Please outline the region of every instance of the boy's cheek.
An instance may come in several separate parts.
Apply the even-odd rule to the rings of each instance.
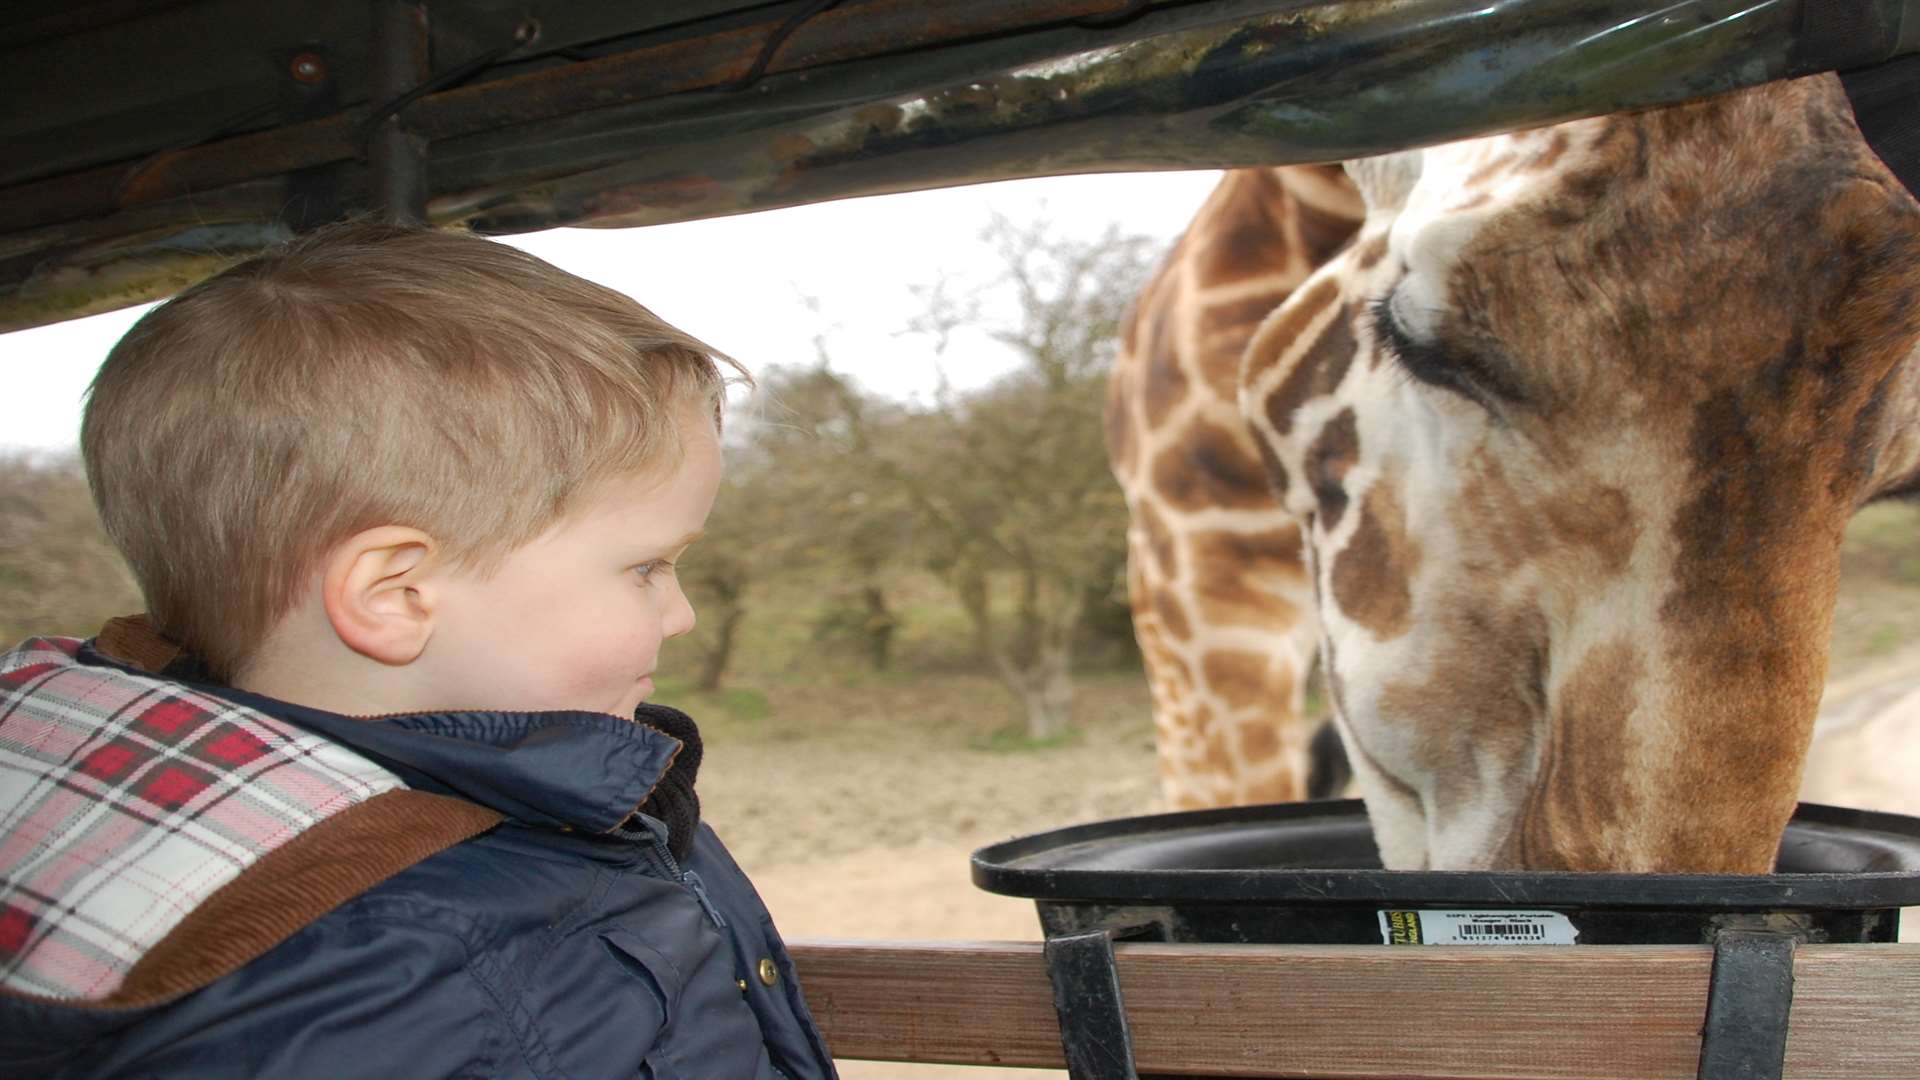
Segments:
[[[576,690],[587,691],[613,689],[622,693],[629,691],[652,673],[657,655],[657,644],[630,638],[605,641],[595,648],[591,656],[576,656],[570,666],[571,676],[568,680]]]

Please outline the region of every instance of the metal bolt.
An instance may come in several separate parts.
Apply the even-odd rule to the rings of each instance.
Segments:
[[[317,54],[310,52],[302,52],[294,56],[290,61],[289,72],[296,81],[309,84],[319,83],[327,78],[327,67],[325,61]]]

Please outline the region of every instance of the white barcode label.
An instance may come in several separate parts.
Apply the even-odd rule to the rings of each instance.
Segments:
[[[1491,912],[1419,909],[1415,910],[1382,910],[1378,912],[1383,943],[1391,945],[1507,945],[1520,944],[1569,945],[1577,943],[1578,934],[1568,917],[1562,913],[1505,911]]]

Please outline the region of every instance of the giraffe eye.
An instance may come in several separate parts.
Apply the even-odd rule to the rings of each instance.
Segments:
[[[1469,352],[1452,348],[1440,340],[1424,341],[1415,339],[1402,326],[1393,311],[1390,294],[1373,302],[1371,306],[1372,322],[1376,339],[1395,362],[1414,379],[1425,384],[1463,396],[1492,411],[1498,402],[1516,404],[1525,400],[1513,382]]]

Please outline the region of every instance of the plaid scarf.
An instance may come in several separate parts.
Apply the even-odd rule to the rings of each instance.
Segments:
[[[52,998],[95,1000],[110,996],[137,962],[203,901],[265,855],[329,816],[403,784],[397,776],[334,743],[257,712],[158,678],[78,662],[77,638],[35,638],[0,656],[0,988]]]

